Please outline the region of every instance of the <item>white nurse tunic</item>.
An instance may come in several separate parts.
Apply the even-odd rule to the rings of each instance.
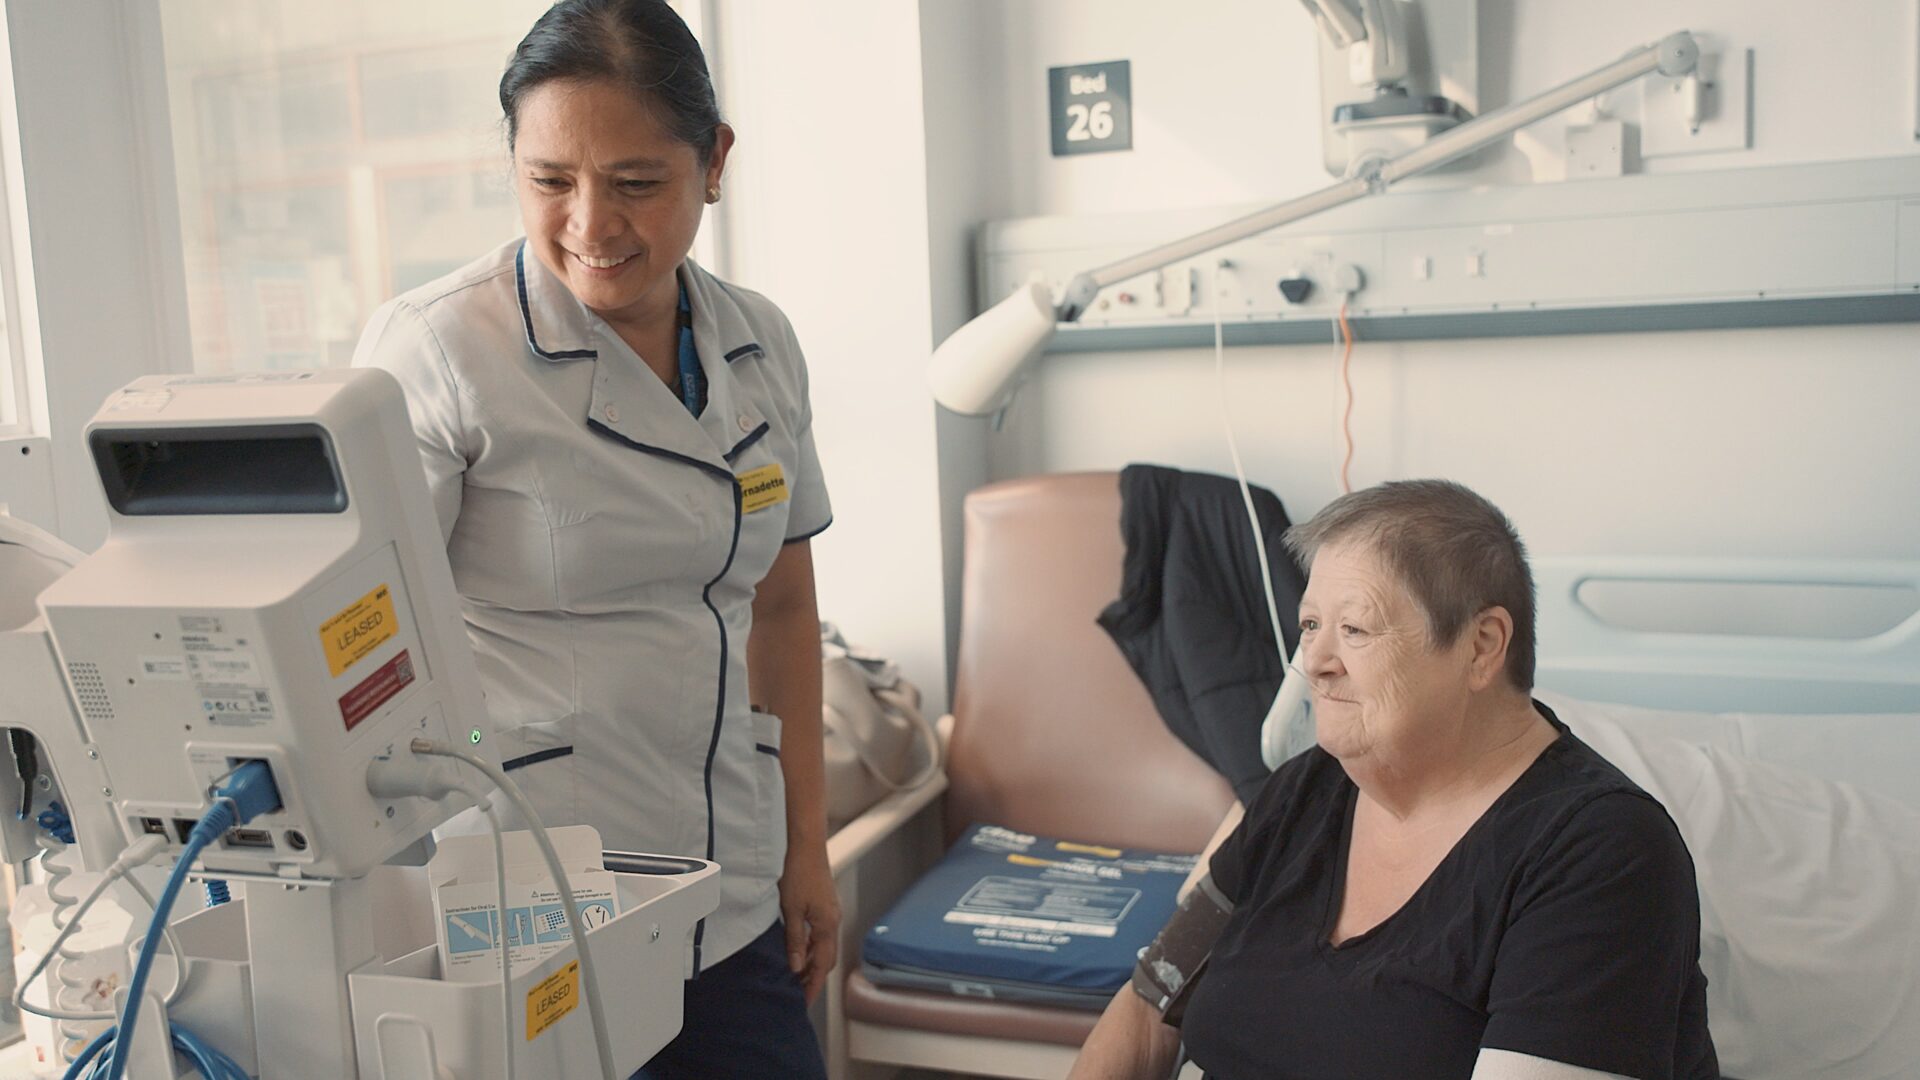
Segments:
[[[363,335],[353,363],[390,370],[404,386],[504,763],[548,824],[593,824],[609,849],[693,855],[721,863],[721,905],[694,935],[694,970],[716,963],[757,937],[776,920],[786,832],[778,718],[749,710],[746,651],[754,592],[785,543],[809,538],[829,525],[831,512],[812,438],[805,361],[787,319],[761,295],[722,282],[688,260],[680,272],[691,303],[695,344],[708,382],[707,408],[697,418],[604,321],[587,309],[517,240],[449,275],[381,306]]]

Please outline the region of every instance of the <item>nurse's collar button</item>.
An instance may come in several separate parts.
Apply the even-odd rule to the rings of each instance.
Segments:
[[[619,420],[619,411],[616,405],[609,403],[604,408],[603,412],[605,417],[608,422],[617,423]]]
[[[738,418],[738,426],[742,432],[750,432],[754,426],[751,417],[745,414],[741,414]]]

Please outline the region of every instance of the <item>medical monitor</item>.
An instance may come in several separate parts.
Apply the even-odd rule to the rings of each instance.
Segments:
[[[399,384],[384,371],[365,369],[257,375],[145,377],[108,399],[86,432],[111,513],[106,544],[47,589],[40,602],[67,687],[105,776],[105,798],[127,839],[158,833],[177,849],[208,804],[209,790],[243,761],[268,763],[284,806],[232,832],[202,856],[207,869],[313,878],[357,877],[399,852],[466,805],[462,800],[376,799],[366,791],[367,766],[418,736],[457,741],[490,756],[492,740],[449,566]]]

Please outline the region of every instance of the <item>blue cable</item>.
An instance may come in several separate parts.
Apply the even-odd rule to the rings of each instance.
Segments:
[[[56,839],[65,844],[72,844],[76,840],[70,818],[62,804],[57,800],[51,800],[46,809],[36,816],[36,823]]]
[[[235,825],[231,801],[222,800],[201,819],[192,830],[176,865],[156,903],[153,919],[141,948],[130,983],[126,1009],[118,1026],[119,1034],[113,1039],[108,1076],[109,1080],[123,1080],[128,1056],[126,1049],[131,1043],[139,1016],[138,1004],[143,998],[148,975],[162,935],[161,930],[195,859],[209,844]]]
[[[215,804],[190,831],[182,852],[159,898],[129,984],[128,1006],[111,1040],[112,1047],[106,1080],[123,1080],[128,1060],[126,1049],[132,1043],[150,970],[170,912],[197,856],[230,830],[282,805],[266,762],[256,760],[243,763],[224,784],[214,790]],[[203,1069],[206,1080],[227,1080]],[[68,1080],[78,1080],[83,1075],[70,1069]]]
[[[171,1029],[174,1049],[187,1057],[205,1080],[251,1080],[247,1073],[233,1060],[207,1044],[191,1031],[176,1025]],[[107,1058],[98,1056],[114,1042],[116,1028],[109,1028],[94,1039],[63,1075],[63,1080],[99,1080],[106,1075]]]
[[[227,881],[220,879],[208,879],[203,883],[206,899],[206,906],[211,907],[227,903],[232,898]]]
[[[231,1059],[206,1043],[187,1029],[176,1026],[173,1031],[175,1045],[193,1061],[206,1080],[251,1080],[243,1069]]]
[[[89,1071],[88,1066],[101,1051],[112,1043],[116,1028],[109,1027],[93,1039],[70,1065],[67,1071],[63,1076],[63,1080],[83,1080]]]

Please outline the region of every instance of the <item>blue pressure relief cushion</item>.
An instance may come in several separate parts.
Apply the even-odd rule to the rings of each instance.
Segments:
[[[1057,1005],[1099,1011],[1129,978],[1138,956],[1175,910],[1178,890],[1198,858],[1110,848],[1034,836],[991,825],[970,828],[936,867],[923,876],[864,938],[862,971],[876,985],[932,990],[965,996]]]

